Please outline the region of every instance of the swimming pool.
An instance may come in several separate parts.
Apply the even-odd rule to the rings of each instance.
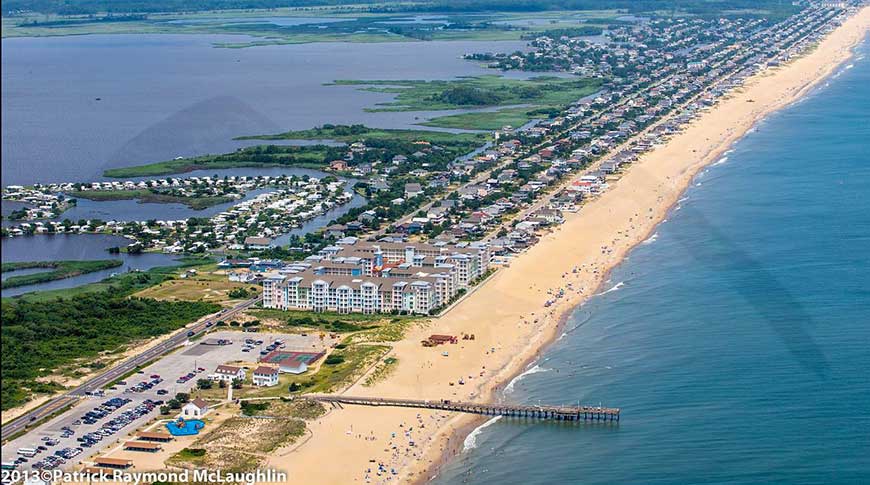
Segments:
[[[194,420],[180,420],[167,423],[166,426],[172,436],[185,436],[198,434],[200,429],[204,428],[204,422],[201,420],[192,419]],[[178,422],[182,422],[180,427]]]

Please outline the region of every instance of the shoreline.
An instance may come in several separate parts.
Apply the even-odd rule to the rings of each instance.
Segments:
[[[863,8],[826,36],[812,50],[784,65],[759,73],[711,109],[706,110],[683,131],[639,159],[599,197],[589,202],[554,230],[541,236],[540,242],[492,276],[488,282],[444,316],[410,330],[402,341],[395,342],[391,354],[401,362],[390,378],[371,387],[351,386],[344,395],[424,399],[499,400],[506,384],[530,367],[558,337],[575,309],[601,292],[610,274],[636,246],[652,236],[702,169],[719,159],[764,118],[802,98],[854,54],[852,49],[870,33],[870,7]],[[429,481],[450,460],[461,453],[466,435],[485,421],[484,417],[414,409],[347,406],[311,424],[312,438],[288,455],[270,458],[268,465],[283,470],[304,483],[383,483],[387,478],[374,475],[375,463],[383,463],[387,470],[396,469],[391,481],[418,483]],[[437,348],[421,348],[418,342],[432,333],[475,334],[477,339]],[[543,302],[560,290],[567,293],[548,308]],[[341,467],[317,467],[337,457],[341,456]],[[454,385],[458,377],[468,380],[464,385]]]
[[[667,215],[671,213],[697,176],[704,170],[721,158],[769,116],[801,101],[823,82],[829,79],[841,66],[854,57],[854,49],[870,36],[870,30],[862,37],[858,37],[844,46],[849,51],[847,56],[829,62],[819,75],[807,81],[788,97],[767,107],[763,112],[757,114],[744,130],[729,137],[725,142],[710,148],[698,161],[684,170],[685,182],[680,190],[674,196],[663,212],[663,216],[621,254],[618,261],[604,272],[590,295],[572,300],[564,304],[570,308],[559,311],[557,323],[548,330],[544,343],[537,347],[534,353],[515,363],[509,361],[508,365],[514,369],[513,374],[504,380],[493,380],[490,396],[500,390],[504,393],[503,386],[517,378],[529,369],[551,345],[559,339],[559,332],[563,330],[573,313],[592,298],[601,295],[602,289],[609,280],[612,272],[623,263],[628,254],[654,234],[659,226],[667,220]],[[492,418],[470,415],[458,415],[455,419],[467,422],[454,425],[446,437],[447,442],[458,439],[462,442],[463,448],[456,452],[445,449],[434,463],[419,470],[416,477],[409,477],[410,483],[417,485],[430,482],[439,476],[442,467],[462,454],[464,450],[464,439]],[[754,85],[768,73],[763,72],[755,76],[737,92],[744,92],[747,85]],[[812,55],[819,47],[811,51],[778,69],[790,68],[794,63]],[[855,20],[862,16],[867,16],[870,11],[870,6],[865,6],[848,21]],[[836,31],[822,39],[820,43],[827,41]],[[722,100],[727,101],[735,96],[731,95]]]

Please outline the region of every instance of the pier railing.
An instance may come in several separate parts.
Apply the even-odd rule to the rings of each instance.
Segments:
[[[328,395],[307,395],[304,397],[322,402],[355,405],[403,407],[460,412],[482,415],[540,419],[562,421],[619,421],[620,409],[597,406],[567,406],[533,405],[487,404],[447,400],[424,400]]]

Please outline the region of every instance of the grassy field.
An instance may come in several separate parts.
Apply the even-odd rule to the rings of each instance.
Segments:
[[[403,328],[414,321],[419,320],[419,317],[409,316],[397,316],[378,314],[367,315],[358,313],[342,314],[327,312],[287,311],[270,309],[254,308],[246,311],[247,314],[257,319],[264,320],[268,319],[279,322],[281,326],[277,330],[297,331],[308,329],[315,329],[340,333],[365,331],[369,333],[383,332],[390,328]]]
[[[467,113],[437,117],[419,124],[426,126],[456,129],[497,130],[507,125],[517,128],[530,120],[537,117],[531,114],[532,110],[526,107],[520,108],[508,108],[492,112],[477,112]],[[544,116],[537,116],[540,118]]]
[[[223,304],[228,304],[236,300],[228,295],[230,291],[240,288],[244,288],[254,295],[261,291],[260,286],[230,282],[224,278],[218,281],[195,278],[169,280],[137,292],[132,296],[142,298],[151,298],[162,301],[199,301]]]
[[[109,260],[71,261],[50,261],[36,262],[2,263],[2,273],[12,272],[17,270],[33,268],[48,268],[52,271],[12,276],[2,281],[2,288],[11,288],[58,280],[116,267],[123,265],[121,260],[111,259]]]
[[[98,201],[125,200],[137,200],[141,203],[176,203],[183,204],[195,210],[201,210],[216,205],[233,201],[233,198],[224,196],[215,196],[187,197],[156,193],[149,190],[141,189],[143,190],[89,191],[73,191],[68,194],[70,197]]]

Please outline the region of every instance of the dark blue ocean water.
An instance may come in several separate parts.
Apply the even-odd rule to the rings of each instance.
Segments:
[[[505,401],[528,403],[602,403],[623,408],[620,425],[560,425],[498,420],[465,442],[471,448],[441,470],[437,483],[504,484],[508,483],[657,484],[717,483],[870,484],[870,60],[864,58],[870,47],[866,41],[842,70],[799,103],[769,117],[727,154],[727,159],[705,170],[652,238],[631,253],[629,259],[614,271],[607,288],[619,287],[578,308],[569,320],[566,335],[548,350],[533,372],[515,382]]]

